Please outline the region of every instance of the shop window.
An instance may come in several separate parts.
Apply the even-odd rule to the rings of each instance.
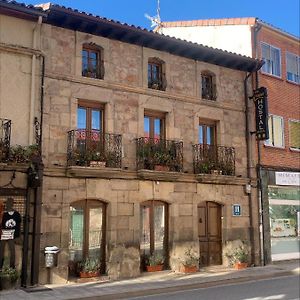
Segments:
[[[165,91],[166,89],[165,67],[165,63],[161,60],[157,58],[149,58],[148,63],[148,88]]]
[[[87,77],[101,79],[105,78],[104,77],[104,69],[103,52],[103,48],[92,43],[88,44],[84,44],[82,50],[82,76]]]
[[[300,150],[300,121],[293,120],[289,120],[289,134],[290,142],[289,140],[290,148]]]
[[[282,117],[273,115],[269,115],[268,119],[269,135],[269,139],[264,143],[269,146],[284,148],[284,136],[283,119]]]
[[[83,263],[88,259],[94,264],[98,265],[98,269],[102,274],[105,270],[105,226],[106,206],[103,202],[95,200],[83,200],[72,203],[70,207],[70,228],[69,251],[69,276],[75,276],[79,274],[81,265]]]
[[[201,95],[203,99],[210,100],[216,100],[216,78],[214,74],[210,72],[206,71],[201,73],[201,87],[202,93]]]
[[[287,71],[286,69],[287,75],[286,73],[287,79],[287,80],[296,83],[300,84],[300,57],[296,55],[291,53],[287,53],[286,56],[286,65]]]
[[[140,243],[142,268],[144,268],[150,255],[158,255],[162,256],[164,261],[164,265],[167,266],[168,244],[168,207],[166,203],[159,201],[152,200],[145,202],[141,205],[140,216]]]
[[[165,137],[165,113],[150,111],[146,111],[144,117],[144,137],[148,137],[154,139],[164,139]]]
[[[270,45],[263,43],[261,45],[262,56],[262,60],[266,63],[262,66],[262,72],[273,75],[279,77],[281,77],[281,53],[280,49]]]

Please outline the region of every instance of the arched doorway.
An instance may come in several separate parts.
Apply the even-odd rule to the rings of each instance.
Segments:
[[[204,203],[198,206],[198,229],[200,248],[200,266],[218,265],[222,265],[222,228],[221,221],[222,211],[222,207],[220,204],[213,202],[202,202]]]
[[[70,206],[70,227],[69,250],[69,276],[78,276],[80,263],[81,263],[87,259],[93,260],[99,264],[99,271],[104,274],[105,270],[105,244],[106,236],[105,238],[106,226],[106,203],[96,200],[82,200],[74,202]]]
[[[141,262],[141,269],[144,270],[149,256],[154,254],[162,256],[164,261],[164,267],[167,268],[168,264],[168,207],[167,203],[161,201],[151,200],[142,203],[140,211],[140,240]]]

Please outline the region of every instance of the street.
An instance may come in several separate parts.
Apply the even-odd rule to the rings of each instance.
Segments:
[[[293,276],[288,276],[249,282],[218,286],[214,287],[189,290],[178,291],[164,294],[164,293],[148,296],[142,296],[129,299],[133,299],[181,299],[187,299],[191,300],[195,299],[208,300],[281,300],[300,300],[300,292],[299,275],[291,275]]]

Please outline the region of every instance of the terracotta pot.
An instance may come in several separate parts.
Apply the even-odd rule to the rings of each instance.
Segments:
[[[238,262],[236,264],[235,262],[234,268],[238,270],[242,269],[246,269],[248,265],[248,263],[244,263]]]
[[[152,266],[146,266],[147,268],[147,272],[153,272],[162,271],[163,267],[163,265],[156,265]]]
[[[170,167],[165,165],[155,165],[154,168],[155,171],[165,171],[166,172],[170,170]]]
[[[90,272],[82,272],[81,270],[80,274],[80,278],[90,278],[99,276],[99,272],[98,271]]]
[[[105,168],[106,166],[106,162],[104,161],[90,161],[90,167],[96,167]]]
[[[187,266],[183,265],[181,269],[182,272],[185,273],[194,273],[198,271],[198,267],[196,266]]]

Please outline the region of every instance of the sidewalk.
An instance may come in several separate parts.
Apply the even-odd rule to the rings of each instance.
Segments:
[[[261,279],[275,277],[291,275],[300,273],[299,259],[295,261],[282,262],[262,267],[254,267],[243,270],[236,270],[225,268],[221,266],[210,267],[194,274],[184,274],[167,271],[152,273],[145,273],[138,278],[111,282],[100,282],[60,285],[48,285],[33,289],[4,291],[0,292],[0,300],[22,300],[33,299],[43,300],[66,299],[99,299],[103,300],[110,299],[125,299],[131,297],[136,297],[147,294],[160,294],[162,290],[171,292],[177,290],[190,289],[198,287],[206,287]]]

